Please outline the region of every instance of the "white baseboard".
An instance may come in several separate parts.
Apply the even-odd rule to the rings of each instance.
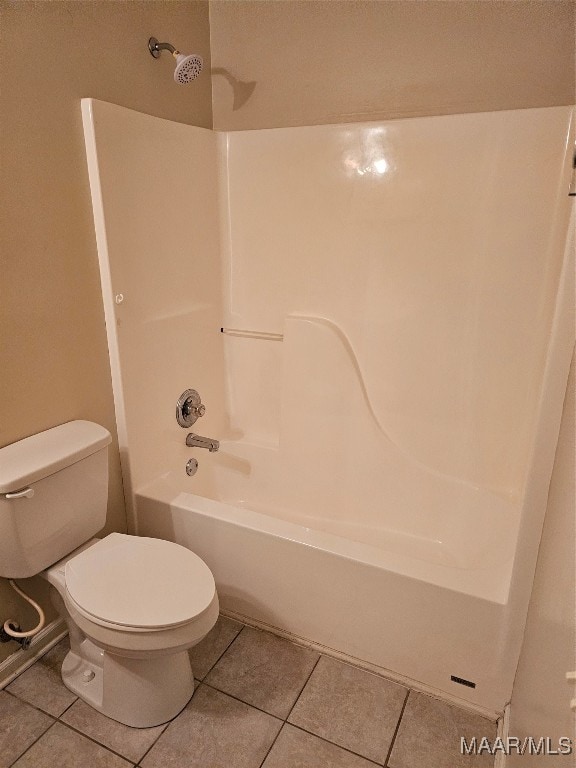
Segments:
[[[5,687],[20,674],[33,664],[36,660],[62,639],[67,633],[66,622],[59,618],[46,625],[32,640],[28,650],[18,649],[0,664],[0,690]]]

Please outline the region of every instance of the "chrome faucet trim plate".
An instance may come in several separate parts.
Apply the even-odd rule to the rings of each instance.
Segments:
[[[196,390],[190,389],[186,389],[178,399],[176,406],[176,418],[179,425],[184,428],[190,428],[196,421],[196,420],[204,415],[206,410],[205,406],[202,404],[200,395]]]

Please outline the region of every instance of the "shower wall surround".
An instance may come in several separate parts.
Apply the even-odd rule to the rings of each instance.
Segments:
[[[563,107],[219,134],[158,119],[94,100],[83,100],[83,110],[121,447],[133,530],[180,541],[204,556],[215,574],[224,607],[326,645],[492,711],[501,710],[510,694],[529,597],[572,345],[570,254],[565,251],[573,109]],[[193,479],[183,472],[191,453],[174,418],[174,401],[188,386],[199,390],[208,411],[194,429],[221,441],[220,453],[195,452],[201,466]],[[246,553],[267,548],[283,563],[282,573],[261,573]],[[344,564],[336,592],[326,585],[337,563]],[[478,683],[476,690],[450,681],[451,673]],[[327,543],[316,566],[310,560],[323,534]],[[356,558],[361,565],[357,582],[350,569]],[[232,526],[254,539],[233,538]],[[298,577],[311,569],[305,590]]]
[[[456,484],[486,489],[518,502],[523,489],[563,249],[554,242],[557,225],[569,108],[560,108],[426,118],[362,124],[227,133],[229,224],[227,325],[286,334],[282,362],[287,377],[299,370],[321,390],[335,386],[335,370],[355,372],[350,385],[334,396],[329,444],[345,436],[348,456],[357,458],[390,444],[407,462]],[[246,406],[254,389],[250,378],[233,399],[243,411],[236,425],[250,441],[280,441],[279,420],[273,435],[259,428],[256,401]],[[309,421],[319,412],[305,401],[286,405],[291,386],[282,387],[279,372],[257,400],[276,398],[276,413]],[[350,438],[364,400],[378,436],[368,442],[366,429],[360,429],[356,446]],[[280,356],[267,360],[267,344],[252,342],[255,354],[261,350],[263,369],[269,371]],[[341,348],[342,361],[334,362],[332,348]],[[233,350],[241,344],[233,336],[225,342]],[[313,372],[297,364],[307,356]],[[240,388],[242,378],[231,374],[230,380]],[[315,437],[309,428],[305,442]]]
[[[98,150],[88,156],[93,201],[101,207],[102,215],[95,219],[123,473],[129,516],[133,514],[131,492],[148,478],[185,462],[189,456],[181,430],[175,427],[175,402],[180,393],[192,385],[204,395],[209,411],[203,422],[217,435],[224,429],[224,373],[220,339],[222,270],[219,254],[219,228],[216,138],[212,131],[156,118],[102,102],[82,100],[84,127],[93,126]]]

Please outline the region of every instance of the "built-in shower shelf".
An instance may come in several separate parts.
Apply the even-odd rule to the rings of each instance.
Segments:
[[[274,333],[230,328],[225,328],[223,327],[220,329],[223,334],[247,338],[275,341],[283,341],[284,338],[283,334]]]

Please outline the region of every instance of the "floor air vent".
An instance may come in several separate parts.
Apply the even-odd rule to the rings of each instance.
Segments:
[[[470,688],[474,688],[476,687],[476,683],[453,675],[451,675],[451,681]]]

